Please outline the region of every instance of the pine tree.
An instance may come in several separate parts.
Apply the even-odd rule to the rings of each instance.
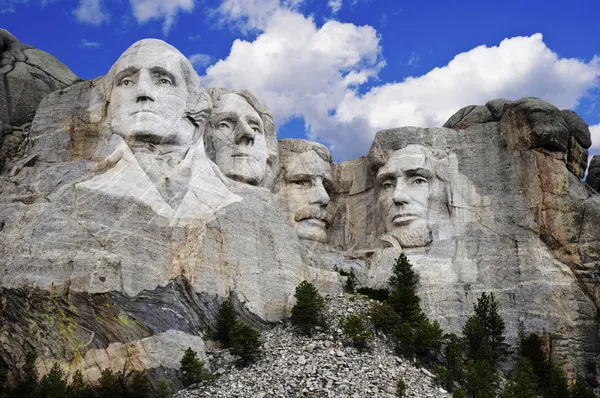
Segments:
[[[319,293],[314,285],[304,280],[301,284],[296,287],[295,293],[296,303],[292,308],[291,323],[295,326],[303,333],[309,335],[312,331],[314,327],[318,326],[321,322],[321,313],[325,306],[325,301]]]
[[[388,302],[394,309],[399,316],[402,322],[407,322],[416,327],[425,317],[420,308],[420,300],[416,293],[419,279],[417,274],[412,269],[412,267],[404,253],[401,253],[393,267],[393,274],[389,281],[392,290],[388,299]]]
[[[550,363],[550,375],[546,383],[541,385],[542,394],[544,398],[563,398],[569,396],[568,380],[565,374],[559,367],[552,363]]]
[[[237,315],[231,296],[227,300],[223,301],[219,309],[219,312],[217,316],[216,329],[214,336],[215,339],[223,342],[225,347],[229,347],[229,333],[231,328],[237,320]]]
[[[51,369],[42,379],[39,385],[39,396],[46,398],[64,398],[67,392],[67,383],[65,373],[61,368],[58,362],[55,362]]]
[[[414,332],[414,345],[417,356],[423,361],[430,366],[436,361],[439,356],[442,346],[444,333],[440,326],[438,321],[430,322],[425,318],[418,325]]]
[[[407,358],[412,358],[414,354],[414,334],[412,326],[408,322],[404,322],[392,329],[392,338],[394,342],[397,354],[403,356]]]
[[[143,372],[135,371],[129,376],[131,377],[127,386],[127,398],[149,398],[153,397],[151,385],[149,379]]]
[[[66,395],[69,398],[91,398],[95,397],[94,391],[90,385],[84,381],[81,371],[77,370],[74,375],[71,383],[67,386]]]
[[[534,369],[530,361],[526,358],[522,358],[515,364],[514,375],[501,397],[504,398],[536,398],[539,396],[537,392],[538,388],[538,379],[534,372]]]
[[[366,323],[360,315],[349,315],[348,317],[342,318],[340,324],[345,337],[352,342],[354,346],[361,350],[367,348],[368,344],[372,339],[373,334]]]
[[[30,352],[26,354],[25,363],[21,371],[21,377],[14,390],[14,396],[24,398],[36,398],[38,391],[38,373],[35,364],[37,358],[35,353]]]
[[[241,358],[242,363],[247,363],[255,359],[259,352],[260,347],[265,343],[260,338],[260,332],[250,325],[242,321],[238,321],[232,328],[229,335],[230,347],[230,353]]]
[[[102,370],[101,375],[97,389],[97,394],[98,398],[117,398],[124,397],[126,393],[124,378],[123,374],[120,372],[115,373],[111,369],[107,368],[107,369]]]
[[[373,325],[375,329],[381,331],[385,333],[391,333],[392,329],[399,324],[400,318],[389,303],[385,302],[382,303],[378,302],[374,302],[371,307],[370,313],[370,317]]]
[[[496,398],[496,392],[498,387],[499,379],[498,371],[493,361],[494,354],[492,351],[488,342],[484,341],[477,352],[476,357],[468,362],[466,366],[465,379],[465,385],[467,393],[472,397],[481,398]]]
[[[596,398],[593,392],[584,378],[578,376],[575,383],[570,387],[569,392],[569,398]]]
[[[165,380],[163,380],[158,384],[157,389],[156,398],[168,398],[170,395],[169,383]]]
[[[506,347],[504,334],[505,328],[505,324],[498,312],[498,304],[492,292],[489,296],[484,292],[476,304],[474,309],[475,313],[467,319],[466,325],[463,329],[463,334],[465,338],[468,358],[474,359],[483,344],[487,343],[492,353],[491,359],[495,364],[506,352]]]
[[[442,362],[443,366],[448,370],[448,378],[446,381],[445,388],[449,391],[453,391],[454,385],[455,382],[462,383],[464,378],[464,373],[465,369],[463,360],[464,344],[463,340],[454,334],[452,333],[444,335]]]
[[[187,387],[202,380],[204,373],[204,367],[205,363],[197,358],[197,353],[189,347],[185,352],[180,362],[180,369],[181,379],[184,387]],[[229,335],[228,338],[229,341]]]

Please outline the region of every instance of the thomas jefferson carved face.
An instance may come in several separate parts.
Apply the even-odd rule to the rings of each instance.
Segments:
[[[248,103],[244,97],[234,93],[223,94],[215,103],[211,120],[212,131],[210,137],[210,141],[215,153],[215,162],[226,176],[234,180],[258,186],[266,176],[268,152],[265,136],[265,129],[262,119],[256,110]]]
[[[286,165],[284,193],[289,210],[290,221],[294,228],[299,238],[320,242],[327,242],[328,238],[327,233],[332,216],[328,210],[328,206],[330,202],[330,195],[333,189],[331,166],[330,162],[325,160],[314,150],[309,150],[289,157]]]
[[[404,148],[394,151],[384,166],[379,169],[377,173],[378,203],[385,221],[385,228],[386,232],[396,238],[402,247],[414,247],[425,246],[431,242],[431,231],[429,225],[430,219],[435,213],[430,210],[439,208],[446,201],[442,182],[435,177],[434,159],[432,152],[422,145],[409,145]]]
[[[141,141],[157,144],[174,144],[179,145],[190,144],[194,137],[195,126],[185,113],[188,96],[188,90],[181,65],[183,56],[175,49],[166,43],[155,40],[144,40],[126,50],[113,67],[115,71],[108,112],[112,132],[121,136],[128,142]]]

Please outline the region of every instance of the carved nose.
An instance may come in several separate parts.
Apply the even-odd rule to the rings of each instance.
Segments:
[[[311,204],[317,204],[323,206],[327,206],[330,202],[330,198],[321,180],[319,178],[315,184],[312,188],[311,197]]]
[[[245,121],[241,120],[237,123],[235,137],[235,141],[236,145],[254,146],[254,141],[255,133]]]
[[[140,79],[137,89],[136,94],[136,102],[145,102],[150,101],[154,102],[155,100],[154,96],[152,93],[151,88],[148,82],[147,83],[145,79]]]
[[[406,188],[403,184],[401,185],[397,185],[394,191],[393,200],[396,205],[405,205],[409,203],[410,199],[406,192]]]

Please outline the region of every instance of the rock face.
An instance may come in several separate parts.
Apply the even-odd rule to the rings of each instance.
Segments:
[[[588,170],[588,174],[586,178],[586,182],[594,189],[598,192],[600,192],[600,156],[594,156],[591,161]]]
[[[0,149],[0,170],[6,158],[16,155],[19,151],[22,142],[26,135],[25,131],[33,119],[37,108],[42,99],[51,92],[65,87],[79,80],[67,67],[50,54],[21,43],[6,30],[0,28],[0,78],[2,82],[0,86]]]
[[[335,164],[325,146],[302,140],[282,140],[275,146],[275,132],[268,111],[250,92],[203,88],[190,63],[174,48],[159,40],[145,39],[131,46],[103,78],[74,84],[46,96],[37,109],[26,147],[7,163],[0,176],[0,286],[2,293],[0,351],[15,371],[30,348],[37,349],[41,368],[58,359],[95,381],[102,367],[148,369],[153,372],[173,372],[188,345],[203,356],[220,302],[230,295],[242,317],[263,329],[289,315],[295,287],[304,279],[313,282],[323,293],[338,294],[343,281],[336,269],[353,269],[364,287],[386,287],[394,259],[404,251],[421,277],[420,292],[425,312],[449,331],[459,332],[481,292],[495,292],[509,330],[516,331],[520,320],[528,330],[547,335],[553,357],[568,370],[593,378],[598,374],[598,269],[600,265],[600,195],[582,181],[591,140],[587,125],[572,111],[561,111],[534,97],[517,101],[497,100],[460,110],[441,128],[404,127],[378,132],[366,157]]]

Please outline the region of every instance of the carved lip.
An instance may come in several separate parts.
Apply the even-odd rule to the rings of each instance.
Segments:
[[[324,228],[328,226],[328,222],[325,220],[317,218],[306,218],[299,221],[300,222],[304,222],[312,226],[320,227]]]
[[[392,218],[392,222],[395,223],[399,224],[408,223],[410,222],[422,218],[418,215],[413,213],[402,213],[400,214],[394,215]]]
[[[144,109],[140,109],[142,110],[137,110],[131,113],[130,116],[140,113],[150,113],[158,115],[158,113],[152,110]]]

